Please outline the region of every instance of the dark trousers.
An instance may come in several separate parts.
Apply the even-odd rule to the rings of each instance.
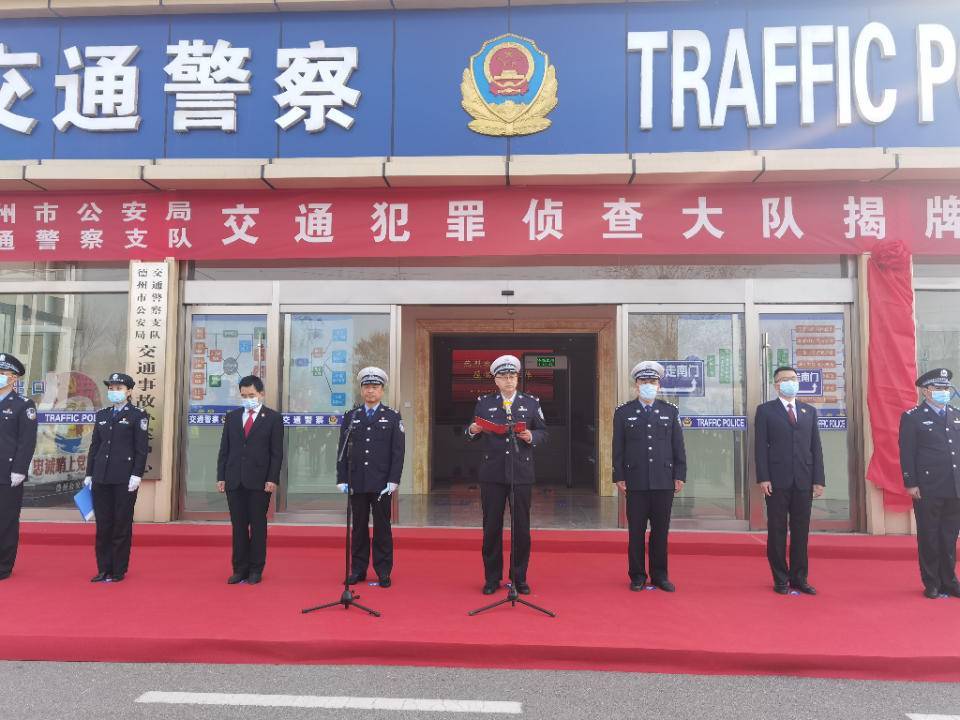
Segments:
[[[510,497],[510,488],[508,484],[486,482],[481,484],[481,501],[483,517],[483,536],[482,555],[484,564],[485,582],[490,584],[499,582],[503,575],[503,529],[504,513]],[[516,507],[511,506],[514,532],[511,538],[511,570],[510,577],[513,582],[526,582],[526,577],[530,554],[530,512],[532,492],[532,484],[521,484],[515,486],[515,495]],[[513,577],[513,567],[516,571],[516,577]]]
[[[94,483],[92,488],[96,527],[95,549],[98,572],[113,575],[118,575],[127,573],[131,549],[134,509],[138,491],[129,492],[127,484],[114,484]]]
[[[952,498],[923,498],[914,502],[917,527],[918,554],[921,578],[925,588],[940,590],[949,587],[958,587],[958,580],[956,574],[956,550],[958,535],[960,531],[960,499]]]
[[[7,484],[0,486],[0,580],[12,574],[17,554],[19,538],[19,522],[24,490],[23,483],[14,488],[10,484],[7,478]]]
[[[245,576],[255,573],[262,574],[265,565],[267,544],[267,514],[272,494],[260,489],[253,490],[242,487],[232,490],[227,490],[226,494],[232,527],[232,564],[234,573]]]
[[[369,532],[369,520],[372,510],[373,520],[373,568],[378,577],[390,576],[393,566],[393,544],[391,522],[391,513],[392,497],[385,494],[381,497],[378,492],[352,494],[350,498],[352,513],[352,531],[351,535],[352,557],[352,574],[362,577],[366,576],[367,567],[370,563],[371,547]]]
[[[628,570],[631,580],[642,582],[646,580],[645,550],[645,538],[648,521],[650,526],[649,553],[649,575],[651,580],[656,582],[668,579],[668,534],[674,495],[674,490],[628,490],[626,494],[626,509],[629,531],[628,554]]]
[[[795,486],[788,487],[775,487],[771,496],[765,498],[767,510],[767,555],[775,584],[800,585],[806,583],[808,575],[808,541],[812,502],[812,488],[801,489]],[[790,536],[789,567],[787,563],[787,539],[788,527]]]

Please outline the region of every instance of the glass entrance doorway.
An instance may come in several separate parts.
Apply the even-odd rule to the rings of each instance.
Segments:
[[[513,354],[524,364],[518,389],[539,398],[550,436],[548,444],[536,456],[537,522],[543,527],[596,527],[600,515],[605,511],[597,492],[598,474],[598,444],[597,336],[590,334],[494,334],[474,336],[437,334],[431,339],[432,414],[429,485],[432,514],[443,524],[475,525],[479,518],[478,470],[483,452],[479,444],[467,442],[463,431],[472,420],[478,396],[497,391],[490,373],[490,363],[501,354]]]

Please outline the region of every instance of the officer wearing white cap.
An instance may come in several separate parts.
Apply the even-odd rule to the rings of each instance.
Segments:
[[[485,575],[484,594],[493,594],[500,585],[503,574],[503,517],[510,494],[510,483],[513,478],[516,507],[511,508],[516,536],[511,539],[511,580],[518,593],[529,594],[531,590],[526,578],[530,552],[530,508],[534,475],[533,448],[547,442],[548,435],[539,400],[534,396],[516,391],[522,362],[514,355],[503,355],[491,362],[491,370],[498,392],[479,397],[474,412],[474,420],[467,428],[466,435],[471,440],[483,439],[484,453],[479,472],[483,518],[483,540],[482,553]],[[513,442],[507,428],[523,422],[526,429],[515,433],[520,456],[513,450]]]
[[[16,559],[19,539],[19,521],[24,491],[23,484],[26,480],[36,444],[37,434],[37,412],[33,401],[18,394],[15,388],[16,381],[25,374],[25,368],[17,358],[8,353],[0,353],[0,581],[11,576]]]
[[[381,403],[388,374],[378,367],[370,366],[360,370],[357,376],[363,403],[345,415],[341,424],[338,457],[347,438],[347,428],[352,427],[352,451],[337,464],[338,489],[345,493],[352,491],[350,498],[353,525],[351,539],[352,554],[351,571],[347,582],[354,584],[365,580],[371,560],[371,546],[369,534],[369,518],[373,514],[373,535],[372,564],[381,588],[388,588],[392,585],[393,545],[391,522],[391,496],[398,488],[403,468],[405,448],[404,429],[400,413]]]
[[[104,380],[110,405],[97,412],[87,463],[87,475],[83,484],[92,488],[96,528],[95,548],[98,572],[90,582],[119,582],[123,580],[128,569],[132,538],[134,509],[149,450],[148,428],[149,414],[129,403],[130,393],[136,384],[128,374],[115,372]]]
[[[657,398],[664,367],[655,361],[643,361],[635,365],[631,373],[638,393],[638,399],[619,406],[615,412],[613,427],[613,480],[625,495],[629,531],[628,552],[628,569],[631,591],[643,590],[647,578],[644,543],[648,521],[650,525],[649,578],[654,585],[667,592],[675,592],[675,587],[668,576],[668,533],[674,495],[682,490],[686,479],[686,455],[678,407]]]
[[[935,599],[942,594],[960,598],[960,585],[956,573],[956,548],[960,524],[960,412],[949,403],[953,392],[951,382],[953,373],[948,368],[936,368],[920,375],[915,384],[922,389],[923,400],[919,405],[905,412],[901,417],[899,435],[900,460],[904,484],[913,501],[917,526],[917,538],[920,573],[926,598]]]

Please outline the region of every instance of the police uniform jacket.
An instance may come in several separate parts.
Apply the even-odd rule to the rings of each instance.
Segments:
[[[12,390],[0,400],[0,481],[9,484],[11,474],[28,475],[37,440],[37,414],[34,401],[20,396],[16,391]]]
[[[337,483],[350,483],[355,493],[380,493],[388,483],[395,483],[399,485],[403,467],[405,450],[404,430],[400,413],[380,403],[369,419],[366,414],[366,407],[362,405],[346,414],[341,422],[338,448]],[[344,444],[348,437],[348,427],[350,429],[351,450],[340,459]]]
[[[96,413],[93,435],[87,459],[87,475],[93,478],[93,482],[114,485],[127,485],[131,476],[143,477],[149,448],[148,432],[149,416],[144,411],[128,403],[122,407],[119,413],[114,413],[113,407],[104,408]]]
[[[515,484],[533,484],[535,479],[533,448],[546,443],[549,437],[539,401],[536,397],[529,394],[517,392],[510,409],[513,422],[525,422],[532,435],[532,444],[517,439],[519,455],[513,465]],[[483,456],[479,471],[479,482],[509,484],[508,465],[514,453],[509,434],[500,435],[489,432],[483,432],[469,439],[483,443]],[[473,415],[503,426],[508,422],[501,393],[493,393],[479,397]]]
[[[797,421],[796,425],[792,425],[783,402],[778,397],[758,406],[755,417],[755,456],[757,476],[757,483],[771,482],[773,488],[785,488],[795,486],[801,489],[809,489],[813,485],[826,485],[821,441],[818,425],[818,413],[814,406],[794,399],[794,411]]]
[[[678,408],[674,405],[656,398],[649,411],[645,411],[642,402],[638,399],[619,406],[615,412],[613,434],[613,482],[625,481],[628,490],[674,490],[674,480],[685,481],[687,468],[685,449]]]
[[[261,406],[248,435],[244,434],[243,427],[245,411],[242,407],[228,412],[225,417],[217,465],[217,482],[225,482],[225,490],[237,490],[241,488],[263,491],[267,481],[279,485],[283,454],[283,422],[281,414],[265,406]]]
[[[929,404],[924,403],[905,412],[901,417],[899,435],[900,462],[905,487],[919,487],[923,498],[960,498],[960,414],[960,410],[948,405],[943,418]]]

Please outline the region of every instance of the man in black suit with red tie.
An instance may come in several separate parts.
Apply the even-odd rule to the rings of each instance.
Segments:
[[[755,419],[755,449],[757,480],[766,498],[768,531],[767,555],[773,575],[775,593],[787,594],[790,588],[814,596],[817,592],[808,582],[808,539],[812,500],[823,495],[825,479],[822,449],[818,426],[818,414],[814,406],[795,400],[799,389],[799,376],[793,367],[781,366],[774,371],[774,384],[779,397],[758,406]],[[791,539],[789,567],[787,563],[786,548],[788,525]]]
[[[278,486],[283,454],[283,424],[281,414],[263,405],[264,387],[260,377],[251,375],[241,378],[239,386],[243,407],[226,413],[218,458],[217,473],[217,491],[226,493],[232,526],[233,547],[232,552],[233,573],[227,580],[228,584],[247,583],[252,585],[261,582],[266,556],[267,516],[270,500]]]

